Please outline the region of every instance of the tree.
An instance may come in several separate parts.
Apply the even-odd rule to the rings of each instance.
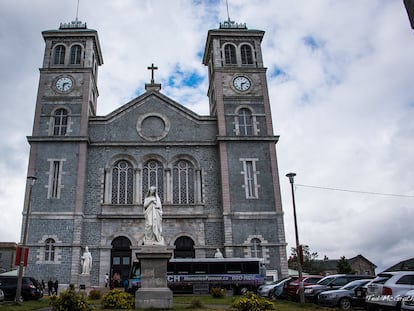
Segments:
[[[337,269],[338,273],[349,274],[353,273],[353,270],[349,262],[345,257],[346,256],[342,256],[339,261],[338,259],[337,265]]]
[[[303,254],[303,260],[302,271],[311,274],[319,274],[320,270],[319,266],[315,261],[318,256],[318,252],[312,252],[311,253],[310,248],[307,244],[302,246]],[[291,269],[297,270],[298,268],[298,264],[296,248],[292,247],[291,250],[291,254],[288,260],[288,267]]]

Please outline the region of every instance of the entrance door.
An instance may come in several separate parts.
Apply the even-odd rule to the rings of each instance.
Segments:
[[[175,245],[174,254],[174,258],[195,258],[195,255],[194,242],[191,238],[183,236],[177,239],[174,244]]]
[[[114,239],[112,243],[111,258],[111,280],[115,287],[124,287],[126,282],[128,282],[131,265],[131,243],[129,239],[125,237],[119,237]]]

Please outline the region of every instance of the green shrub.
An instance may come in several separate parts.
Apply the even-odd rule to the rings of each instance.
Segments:
[[[102,303],[102,307],[105,309],[133,309],[135,303],[134,298],[131,294],[115,289],[109,292],[105,295],[103,296]]]
[[[233,308],[239,311],[261,311],[274,310],[274,308],[273,303],[269,301],[266,299],[260,297],[251,292],[247,292],[247,293],[232,303],[232,308]]]
[[[54,311],[89,311],[93,309],[90,307],[86,297],[84,294],[76,292],[73,287],[66,290],[61,292],[59,296],[52,296],[50,299],[50,303]]]
[[[88,298],[92,300],[98,300],[102,298],[102,294],[101,291],[97,290],[98,289],[94,289],[89,292]]]
[[[211,288],[210,293],[213,296],[211,297],[218,298],[223,298],[225,297],[227,293],[226,289],[223,289],[215,287],[213,288]]]
[[[193,299],[192,299],[188,308],[190,309],[195,308],[204,308],[204,305],[200,299],[196,298],[195,298]]]

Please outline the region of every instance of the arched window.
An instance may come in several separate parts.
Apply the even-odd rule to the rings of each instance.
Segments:
[[[185,237],[180,237],[175,241],[174,246],[175,244],[174,254],[174,258],[195,258],[194,242],[191,238],[187,237],[183,236]]]
[[[124,160],[119,160],[121,161],[116,162],[112,169],[112,193],[111,204],[133,204],[133,167],[128,161]]]
[[[250,45],[245,44],[241,46],[241,52],[242,64],[253,64],[253,58],[252,49]]]
[[[45,242],[45,251],[44,256],[45,254],[44,260],[46,261],[53,262],[55,259],[55,240],[51,238],[48,238]]]
[[[238,111],[238,117],[239,131],[240,135],[245,136],[249,136],[253,135],[253,119],[252,114],[250,110],[246,108],[243,108]]]
[[[60,65],[64,64],[65,54],[65,46],[61,45],[57,45],[59,46],[56,46],[54,56],[54,64],[59,65]]]
[[[225,60],[225,64],[237,64],[236,53],[236,47],[231,44],[226,44],[224,48]]]
[[[262,256],[262,250],[261,241],[257,238],[253,238],[251,241],[251,257],[257,258],[261,258]]]
[[[70,60],[70,64],[80,64],[81,62],[81,53],[82,49],[80,45],[73,45],[71,48]]]
[[[145,163],[143,170],[142,178],[143,200],[147,193],[150,186],[154,186],[157,188],[157,192],[162,202],[164,197],[163,178],[163,167],[162,163],[156,160],[150,160]]]
[[[58,136],[62,136],[66,135],[67,131],[68,121],[68,115],[67,110],[62,108],[63,109],[57,109],[54,114],[54,124],[53,135]]]
[[[173,204],[189,204],[194,203],[195,193],[195,189],[194,170],[193,166],[189,161],[183,160],[179,160],[173,167]]]

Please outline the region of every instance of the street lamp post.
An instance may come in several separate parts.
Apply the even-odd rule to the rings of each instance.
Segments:
[[[18,276],[16,292],[15,301],[17,303],[21,302],[21,291],[23,274],[23,270],[25,258],[25,253],[27,241],[28,226],[31,203],[32,188],[34,184],[37,179],[35,176],[29,176],[28,175],[27,180],[29,187],[26,212],[23,231],[23,237],[21,243],[20,256]]]
[[[298,231],[296,212],[295,198],[294,191],[294,177],[297,175],[294,173],[289,173],[285,176],[289,178],[289,181],[291,185],[291,189],[293,206],[294,224],[295,229],[296,245],[296,250],[298,265],[299,288],[300,303],[302,304],[305,302],[304,295],[304,290],[302,276],[302,268],[301,257],[299,240]]]

